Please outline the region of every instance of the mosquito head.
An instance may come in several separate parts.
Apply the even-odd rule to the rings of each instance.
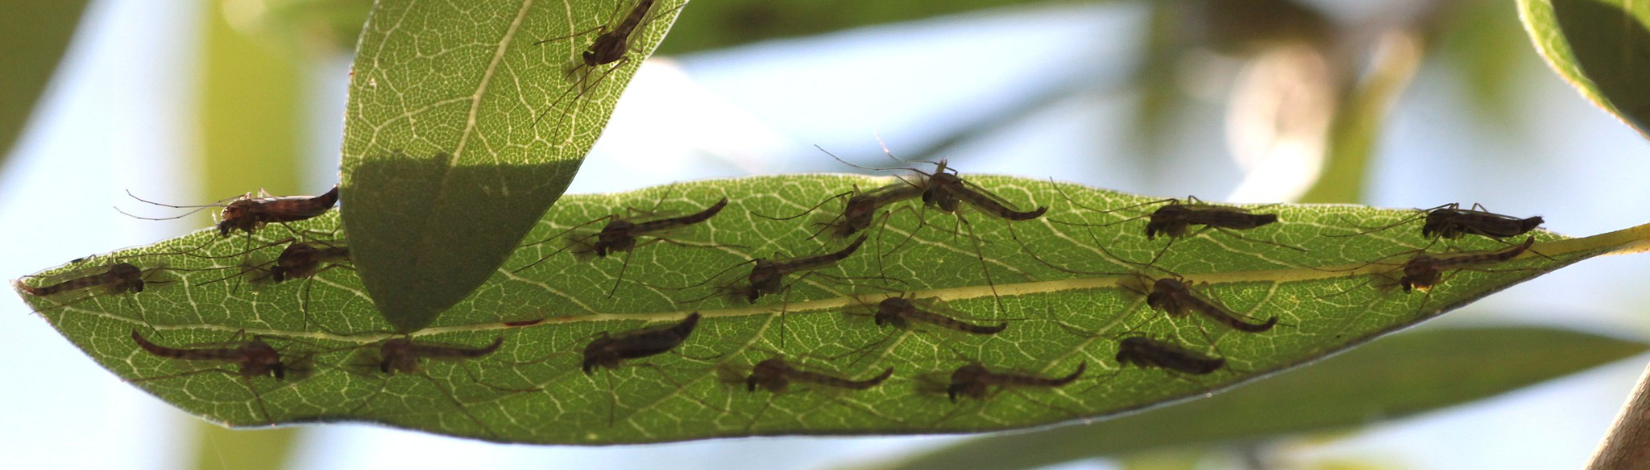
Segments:
[[[760,387],[777,393],[786,387],[785,373],[790,369],[783,358],[775,357],[761,361],[755,365],[751,373],[746,379],[747,391],[753,392]]]
[[[1434,264],[1435,259],[1428,255],[1423,254],[1417,256],[1406,263],[1402,269],[1403,274],[1398,281],[1406,294],[1412,290],[1419,290],[1423,292],[1428,292],[1436,284],[1441,281],[1442,274]]]
[[[878,310],[874,316],[877,326],[883,326],[889,324],[893,324],[897,326],[904,327],[905,323],[901,314],[913,308],[909,300],[902,297],[891,297],[881,301],[878,305]]]
[[[145,286],[142,269],[128,263],[119,263],[110,267],[105,275],[115,280],[114,286],[117,291],[128,292],[139,293],[143,291]]]
[[[247,376],[271,375],[278,379],[284,379],[285,371],[285,366],[281,361],[280,353],[269,344],[259,339],[255,339],[245,345],[242,350],[243,355],[242,373]]]
[[[219,228],[222,235],[227,235],[228,231],[232,229],[251,230],[251,224],[256,222],[254,214],[259,203],[252,199],[238,199],[225,206],[220,216]]]
[[[1440,237],[1453,239],[1459,237],[1460,233],[1454,230],[1449,218],[1446,216],[1453,213],[1446,214],[1442,209],[1437,211],[1429,212],[1422,227],[1422,235],[1427,238]]]
[[[411,373],[417,369],[418,357],[413,351],[413,343],[411,339],[400,337],[385,341],[380,348],[380,355],[381,359],[379,366],[381,372],[388,374],[398,371]]]
[[[955,402],[958,395],[970,398],[981,399],[985,397],[987,390],[986,378],[990,376],[990,371],[980,364],[968,364],[956,369],[951,376],[951,382],[947,389],[947,394],[951,401]]]
[[[1114,358],[1122,365],[1134,365],[1138,367],[1144,367],[1147,365],[1145,360],[1141,355],[1142,345],[1148,341],[1145,337],[1131,337],[1123,339],[1120,343],[1118,351]]]
[[[580,369],[587,375],[591,375],[598,367],[612,367],[616,366],[620,358],[615,348],[616,342],[613,338],[604,334],[587,345],[583,352],[583,360]]]
[[[1185,233],[1189,225],[1184,219],[1160,219],[1154,215],[1145,226],[1145,233],[1149,240],[1155,240],[1156,236],[1163,235],[1173,238],[1181,236]]]
[[[1147,295],[1147,303],[1150,307],[1161,310],[1166,310],[1173,301],[1173,296],[1177,293],[1187,290],[1186,285],[1177,279],[1170,277],[1164,277],[1158,279],[1153,282],[1151,291]]]

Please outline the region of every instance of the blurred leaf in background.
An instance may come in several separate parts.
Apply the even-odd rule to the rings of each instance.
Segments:
[[[31,113],[66,50],[80,20],[86,4],[85,0],[33,1],[0,1],[0,49],[5,51],[0,57],[0,101],[0,164],[4,161],[28,120]]]
[[[352,54],[364,23],[373,4],[373,0],[237,0],[223,2],[224,16],[235,22],[239,31],[270,46],[286,49],[311,57],[321,57]]]
[[[1458,75],[1458,92],[1466,97],[1477,121],[1488,124],[1505,133],[1516,135],[1518,96],[1526,87],[1517,80],[1519,66],[1533,59],[1529,50],[1508,45],[1518,43],[1524,34],[1517,17],[1517,11],[1499,0],[1467,0],[1446,3],[1447,7],[1438,9],[1438,16],[1427,29],[1430,43],[1437,42],[1437,64]]]
[[[299,31],[273,29],[259,15],[283,10],[274,8],[283,1],[201,0],[201,35],[204,39],[200,59],[200,82],[197,112],[201,200],[212,200],[262,190],[279,195],[293,195],[326,190],[300,181],[303,167],[310,157],[307,143],[316,137],[307,132],[305,107],[314,101],[314,90],[304,85],[305,71],[334,50],[292,47],[305,42],[324,41],[326,30],[311,28]],[[196,421],[196,469],[281,468],[291,453],[303,428],[251,430],[230,430],[206,421]],[[326,17],[322,5],[347,4],[351,2],[314,1],[305,18]]]
[[[1038,432],[984,437],[966,441],[881,468],[904,470],[940,470],[944,469],[1007,470],[1039,467],[1075,460],[1133,455],[1181,447],[1236,441],[1258,441],[1293,434],[1359,426],[1477,400],[1635,355],[1649,348],[1645,343],[1559,329],[1507,326],[1425,329],[1387,337],[1308,367],[1273,376],[1208,398],[1174,404],[1092,424],[1062,427]]]

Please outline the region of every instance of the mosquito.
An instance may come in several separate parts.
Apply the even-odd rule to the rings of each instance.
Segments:
[[[229,202],[194,206],[183,206],[160,203],[142,199],[127,191],[128,195],[141,202],[163,207],[178,209],[195,209],[177,216],[160,218],[141,217],[116,209],[125,215],[144,220],[169,220],[181,218],[209,208],[223,207],[217,226],[221,236],[227,236],[231,231],[240,230],[249,234],[270,223],[287,223],[305,220],[325,214],[335,206],[339,198],[338,185],[318,196],[296,196],[272,197],[263,192],[256,198],[249,193],[235,198]]]
[[[1059,377],[1045,377],[1013,371],[994,371],[977,362],[961,366],[952,372],[946,392],[951,402],[956,402],[958,396],[982,400],[991,395],[992,387],[1024,387],[1055,388],[1064,386],[1077,380],[1086,369],[1086,362],[1082,362],[1072,373]]]
[[[618,368],[623,360],[644,358],[664,353],[676,348],[690,336],[702,316],[697,312],[692,312],[680,322],[671,325],[633,330],[614,335],[604,332],[584,348],[581,369],[586,375],[590,375],[600,368]]]
[[[747,390],[753,392],[759,388],[774,393],[783,393],[792,381],[853,390],[865,390],[879,385],[891,376],[895,369],[891,367],[886,369],[878,375],[865,379],[856,380],[825,373],[800,369],[792,365],[782,357],[775,356],[757,363],[750,374],[745,380]]]
[[[935,172],[929,173],[910,167],[904,168],[917,174],[913,184],[923,189],[921,197],[924,208],[932,207],[940,212],[953,215],[956,221],[952,229],[954,239],[959,227],[966,231],[981,269],[985,281],[992,290],[994,299],[999,309],[1005,309],[997,292],[989,264],[984,257],[982,242],[968,219],[960,210],[965,203],[980,213],[1010,222],[1036,219],[1047,212],[1047,206],[1040,206],[1028,211],[1017,210],[1012,203],[982,187],[961,178],[958,171],[950,167],[947,160],[942,159],[935,163]],[[918,212],[918,226],[907,236],[884,254],[896,251],[910,241],[927,223],[926,213]],[[884,145],[883,150],[890,158],[899,161]],[[1011,224],[1008,229],[1013,233]]]
[[[639,0],[623,18],[616,23],[599,25],[595,27],[560,37],[535,41],[534,46],[540,46],[578,37],[594,32],[600,33],[581,54],[579,63],[569,70],[569,74],[578,76],[574,84],[554,100],[534,121],[535,127],[552,110],[575,89],[581,90],[575,95],[575,100],[594,88],[621,67],[631,61],[630,52],[643,53],[640,49],[633,47],[633,33],[645,23],[683,7],[685,3],[658,15],[651,15],[656,0]],[[563,113],[554,126],[559,127],[562,120],[578,109],[575,105],[575,110]],[[619,15],[618,7],[623,3],[616,3],[613,17]],[[590,73],[598,74],[594,81],[589,80]],[[594,70],[612,64],[599,72]],[[586,73],[579,73],[585,69],[591,69]]]
[[[834,266],[854,253],[868,238],[862,234],[851,243],[835,252],[784,259],[776,258],[759,258],[729,267],[700,283],[682,288],[692,288],[718,279],[731,270],[747,264],[753,265],[750,273],[743,279],[719,286],[712,294],[688,302],[696,302],[718,295],[751,303],[768,294],[785,294],[787,304],[790,285],[784,282],[785,275],[807,271],[797,280],[813,275],[841,278],[818,272],[817,270]],[[782,307],[780,314],[781,344],[785,337],[784,319],[785,313]]]
[[[165,266],[141,267],[129,262],[121,261],[102,265],[86,266],[60,273],[41,277],[45,279],[43,285],[32,285],[26,281],[37,276],[28,276],[11,281],[14,288],[30,296],[49,300],[56,305],[35,311],[41,313],[55,309],[64,308],[105,295],[127,296],[127,300],[153,286],[173,282],[156,278],[161,271],[189,271],[189,269],[170,268]],[[139,309],[140,316],[144,313]]]
[[[1133,365],[1144,368],[1149,367],[1157,367],[1194,375],[1205,375],[1223,368],[1226,362],[1223,358],[1205,356],[1191,351],[1177,344],[1141,336],[1131,336],[1121,340],[1115,358],[1122,365]]]
[[[690,337],[702,316],[697,312],[692,312],[682,320],[674,324],[642,328],[614,334],[603,332],[583,348],[581,369],[587,377],[602,368],[618,369],[624,361],[650,357],[674,350]],[[605,375],[609,390],[609,402],[608,425],[612,425],[616,420],[617,395],[611,373]],[[637,365],[653,368],[666,380],[675,383],[665,372],[650,364],[643,363]]]
[[[544,262],[569,248],[576,257],[605,257],[612,253],[625,252],[625,257],[608,297],[612,297],[621,283],[630,260],[630,255],[634,249],[654,243],[662,242],[685,246],[697,246],[674,241],[663,236],[664,232],[681,229],[705,222],[719,213],[727,204],[728,200],[723,198],[714,204],[698,212],[678,217],[668,217],[642,221],[634,221],[614,215],[605,216],[563,231],[544,240],[528,244],[523,246],[534,246],[562,238],[566,238],[567,246],[513,271],[518,273]],[[569,232],[604,220],[608,221],[599,232],[581,235],[569,235]],[[638,242],[638,238],[645,236],[652,237],[646,241]]]
[[[1178,240],[1197,236],[1207,231],[1213,230],[1238,239],[1265,244],[1305,253],[1305,248],[1246,237],[1236,232],[1251,230],[1278,222],[1279,216],[1274,213],[1258,213],[1246,208],[1205,203],[1194,196],[1188,196],[1184,201],[1172,198],[1146,202],[1110,210],[1099,210],[1077,202],[1066,194],[1067,201],[1074,206],[1098,213],[1109,213],[1148,205],[1161,204],[1158,208],[1148,214],[1102,224],[1093,224],[1082,222],[1052,221],[1059,224],[1092,228],[1110,226],[1144,218],[1148,219],[1144,232],[1149,241],[1159,236],[1166,236],[1171,240],[1148,264],[1153,263],[1166,252]],[[1193,226],[1202,226],[1194,230]]]
[[[1534,237],[1528,237],[1524,243],[1496,251],[1440,257],[1436,257],[1423,252],[1416,255],[1405,262],[1401,269],[1402,275],[1397,281],[1406,293],[1413,289],[1426,292],[1442,281],[1442,271],[1448,269],[1458,269],[1462,267],[1483,264],[1493,264],[1507,261],[1517,257],[1529,249],[1534,244]]]
[[[1481,205],[1476,203],[1469,209],[1461,209],[1459,203],[1450,203],[1418,211],[1421,213],[1384,226],[1370,228],[1354,233],[1342,235],[1325,235],[1332,237],[1346,237],[1373,233],[1396,227],[1420,219],[1424,220],[1421,230],[1423,238],[1457,239],[1467,235],[1477,235],[1495,239],[1509,238],[1525,234],[1539,227],[1544,221],[1541,216],[1522,218],[1489,212]]]
[[[1277,324],[1278,319],[1275,315],[1260,323],[1252,323],[1244,321],[1226,307],[1213,300],[1194,292],[1183,279],[1175,277],[1163,277],[1152,280],[1150,292],[1146,294],[1146,301],[1149,307],[1163,311],[1171,316],[1185,316],[1193,311],[1235,330],[1250,333],[1257,333],[1267,331]],[[1142,280],[1151,279],[1143,274],[1136,274]]]
[[[13,286],[31,295],[39,297],[50,296],[96,287],[105,287],[113,293],[140,293],[145,289],[144,270],[130,263],[121,262],[110,265],[102,272],[79,276],[42,286],[31,286],[19,280],[13,280]]]
[[[918,199],[926,192],[926,188],[902,181],[862,192],[856,185],[852,190],[832,196],[802,212],[795,215],[784,217],[773,217],[757,214],[758,216],[772,220],[790,220],[807,215],[832,201],[846,199],[844,207],[841,213],[829,220],[815,223],[819,228],[809,239],[817,238],[821,233],[828,233],[834,237],[845,238],[869,228],[875,224],[881,209],[903,201]]]
[[[244,331],[238,332],[231,338],[235,346],[225,347],[177,348],[158,345],[148,340],[135,329],[131,331],[131,338],[140,348],[157,357],[185,361],[205,361],[229,363],[236,367],[235,371],[218,368],[208,368],[167,375],[130,379],[129,382],[142,382],[176,378],[208,373],[221,373],[238,376],[252,393],[259,409],[267,422],[273,422],[259,391],[253,384],[252,379],[265,376],[280,380],[286,380],[288,367],[278,350],[263,340],[262,336],[254,336],[251,340],[233,341],[236,338],[244,338]]]
[[[913,323],[926,323],[961,332],[977,335],[993,335],[1007,329],[1007,322],[1000,322],[995,325],[985,325],[966,322],[954,317],[955,313],[946,312],[934,299],[909,299],[902,297],[889,297],[879,302],[873,318],[878,326],[891,325],[901,329],[910,329]]]
[[[424,371],[424,359],[448,362],[476,360],[491,355],[503,346],[504,338],[500,335],[487,345],[478,347],[419,342],[407,337],[396,337],[383,341],[375,349],[365,349],[367,360],[354,365],[370,368],[385,376],[379,389],[364,399],[351,413],[358,412],[371,403],[380,395],[389,390],[391,381],[398,374],[416,376],[427,382],[447,399],[454,407],[482,430],[497,440],[500,436],[485,422],[469,411],[453,390]],[[482,381],[468,368],[458,365],[472,382],[499,392],[520,393],[542,390],[535,387],[516,389],[497,386]]]
[[[346,246],[324,241],[302,242],[289,237],[252,248],[249,252],[209,258],[216,258],[248,256],[252,253],[283,244],[287,244],[275,259],[261,263],[243,265],[238,273],[203,283],[202,285],[233,279],[238,279],[250,272],[261,271],[265,274],[253,277],[252,282],[269,281],[279,283],[295,279],[304,279],[300,303],[304,316],[303,330],[308,331],[310,318],[309,309],[312,280],[321,273],[335,269],[354,270],[349,264],[350,249]],[[330,333],[336,333],[322,327]]]

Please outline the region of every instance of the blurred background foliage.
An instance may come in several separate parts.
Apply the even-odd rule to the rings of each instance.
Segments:
[[[942,158],[987,136],[1034,124],[1048,110],[1120,94],[1130,98],[1126,136],[1100,148],[1071,150],[1127,160],[1145,179],[1173,180],[1184,167],[1186,135],[1220,141],[1244,176],[1228,200],[1368,203],[1368,184],[1386,118],[1421,69],[1448,75],[1477,124],[1515,135],[1531,123],[1520,121],[1521,82],[1515,72],[1535,58],[1510,2],[1491,0],[1396,0],[1380,2],[1317,0],[1242,0],[1047,2],[1000,0],[697,0],[687,7],[658,53],[667,56],[760,54],[756,47],[865,27],[920,29],[958,18],[1013,14],[1027,9],[1080,10],[1094,3],[1133,4],[1142,11],[1131,61],[1091,53],[1061,67],[1071,76],[1055,76],[1036,88],[1002,93],[1008,101],[934,125],[936,134],[902,141],[901,156],[918,159]],[[326,189],[304,181],[315,142],[336,142],[336,135],[321,135],[303,106],[321,92],[308,77],[348,60],[371,0],[200,0],[198,84],[195,91],[197,200],[211,200],[261,187],[275,194],[308,194]],[[67,45],[84,2],[0,1],[0,67],[0,145],[10,148]],[[1309,446],[1297,438],[1280,444],[1263,435],[1186,442],[1169,432],[1157,444],[1147,435],[1114,462],[1127,469],[1203,468],[1205,464],[1244,468],[1272,468],[1289,446]],[[231,432],[200,422],[195,468],[284,468],[303,428]],[[1403,465],[1382,459],[1289,458],[1288,468],[1356,469],[1397,468]],[[1411,413],[1518,388],[1526,382],[1500,380],[1494,388],[1404,411]],[[772,169],[840,171],[841,166],[809,154]],[[1017,440],[1058,439],[1083,428],[1067,427],[1011,436]],[[838,153],[851,162],[882,162],[874,146]],[[1535,341],[1521,347],[1534,358],[1560,351],[1561,342]],[[1430,370],[1416,365],[1417,378],[1456,373],[1442,364]],[[1137,420],[1204,403],[1196,401],[1125,418]],[[1221,116],[1221,136],[1205,136],[1211,111]],[[1575,361],[1546,377],[1597,365],[1598,361]],[[1364,365],[1312,373],[1354,375]],[[1325,361],[1324,368],[1357,361],[1350,357]],[[1317,439],[1333,440],[1345,435],[1343,425],[1336,430]],[[1313,413],[1307,409],[1275,412]]]

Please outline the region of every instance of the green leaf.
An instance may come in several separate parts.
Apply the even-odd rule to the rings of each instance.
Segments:
[[[237,12],[237,19],[241,27],[269,43],[298,53],[319,55],[346,54],[353,52],[364,23],[374,2],[370,0],[277,0],[263,3],[260,8]]]
[[[1475,119],[1507,134],[1522,133],[1523,129],[1518,126],[1519,108],[1526,83],[1517,72],[1531,58],[1524,49],[1505,46],[1524,34],[1515,11],[1510,9],[1500,0],[1475,0],[1458,4],[1444,12],[1443,23],[1438,31],[1438,62],[1448,64],[1457,75],[1458,92],[1464,95]]]
[[[841,208],[834,200],[812,215],[778,222],[753,215],[793,215],[852,187],[873,188],[899,180],[832,175],[796,175],[686,183],[619,194],[566,196],[536,227],[527,240],[541,240],[631,208],[687,214],[727,197],[728,206],[707,222],[627,254],[580,261],[565,251],[523,270],[558,249],[559,241],[523,247],[476,292],[411,337],[415,342],[480,347],[502,337],[498,352],[468,361],[425,361],[423,373],[386,376],[364,358],[397,333],[375,310],[353,270],[335,269],[278,284],[239,274],[242,262],[269,263],[295,231],[325,233],[336,228],[336,216],[262,229],[258,238],[272,243],[244,258],[245,240],[203,232],[41,273],[105,266],[117,258],[151,268],[152,286],[139,294],[25,298],[69,338],[111,371],[191,413],[231,425],[359,420],[501,442],[606,444],[772,434],[893,434],[1001,430],[1104,416],[1215,391],[1312,360],[1418,322],[1523,280],[1598,254],[1650,248],[1650,225],[1574,240],[1537,230],[1532,251],[1515,260],[1478,269],[1452,271],[1428,294],[1375,288],[1372,275],[1391,271],[1418,248],[1445,249],[1421,238],[1414,224],[1366,235],[1333,237],[1415,216],[1416,211],[1305,205],[1271,206],[1282,221],[1242,235],[1209,232],[1173,243],[1143,237],[1141,220],[1086,229],[1051,221],[1110,223],[1151,209],[1150,198],[1024,178],[968,176],[1021,208],[1049,206],[1043,218],[1011,223],[966,210],[966,226],[915,201],[897,204],[860,250],[819,275],[789,279],[790,291],[749,302],[718,297],[713,287],[742,278],[752,257],[797,256],[841,250],[842,240],[811,237],[814,222]],[[1053,269],[1027,252],[1049,263],[1085,271],[1120,273],[1141,268],[1110,257],[1144,262],[1163,252],[1155,265],[1202,284],[1196,291],[1254,319],[1281,318],[1267,333],[1237,333],[1199,316],[1170,318],[1145,306],[1141,296],[1122,286],[1137,280],[1128,274],[1081,274]],[[228,339],[237,332],[262,336],[298,366],[284,382],[267,376],[244,380],[221,369],[175,377],[207,366],[153,356],[134,345],[133,330],[169,348]],[[579,354],[597,335],[676,323],[695,310],[704,316],[696,331],[674,352],[628,362],[631,366],[582,374]],[[959,317],[982,323],[1007,322],[1007,330],[989,336],[926,328],[907,331],[878,327],[862,310],[895,291],[941,302]],[[747,392],[738,376],[777,352],[810,369],[861,379],[894,367],[893,379],[862,392],[800,386],[780,395]],[[1088,372],[1060,389],[1010,389],[984,400],[949,401],[941,389],[949,373],[970,361],[1043,375],[1065,375],[1085,364]],[[1161,338],[1228,360],[1228,368],[1200,377],[1117,365],[1117,339],[1130,332]],[[1460,250],[1506,249],[1502,242],[1468,237],[1453,244]],[[1108,214],[1076,208],[1071,200],[1096,208],[1136,207]],[[36,287],[53,279],[23,279]]]
[[[1520,17],[1537,50],[1555,71],[1579,90],[1583,96],[1631,126],[1642,135],[1650,136],[1650,94],[1644,93],[1644,83],[1650,83],[1650,16],[1650,4],[1616,0],[1518,0]]]
[[[373,301],[398,332],[416,331],[482,284],[510,254],[526,232],[561,195],[604,126],[620,94],[643,59],[663,37],[681,2],[659,2],[633,35],[628,59],[595,67],[580,67],[580,54],[594,39],[595,29],[629,13],[610,2],[494,1],[478,2],[377,2],[363,31],[352,75],[346,115],[341,183],[342,210],[358,270]],[[535,42],[584,32],[571,38],[535,45]]]
[[[278,470],[288,467],[300,440],[300,428],[287,428],[252,430],[233,430],[202,423],[196,429],[199,433],[196,440],[197,449],[193,469],[200,470]]]
[[[679,54],[734,46],[766,40],[819,34],[859,27],[913,20],[1007,6],[1039,3],[1034,0],[977,0],[955,1],[925,0],[890,2],[871,0],[795,0],[780,2],[756,0],[722,0],[695,6],[694,12],[675,23],[673,40],[660,46],[659,54]],[[261,11],[257,19],[262,29],[292,37],[307,46],[333,44],[346,50],[356,44],[345,40],[356,36],[372,2],[367,0],[303,0],[276,3]]]
[[[692,14],[684,16],[675,27],[676,34],[670,43],[661,46],[660,54],[675,54],[727,47],[766,40],[819,34],[852,28],[914,20],[999,7],[1036,3],[1032,0],[911,0],[894,2],[874,0],[790,0],[781,2],[758,0],[720,0],[696,5]]]
[[[1394,335],[1303,369],[1292,371],[1207,398],[1082,426],[1069,426],[1038,432],[987,437],[963,442],[881,468],[905,470],[968,468],[980,470],[1036,468],[1079,459],[1125,455],[1154,449],[1241,439],[1249,441],[1287,434],[1361,426],[1375,419],[1392,419],[1480,399],[1645,352],[1650,345],[1579,332],[1537,327],[1477,327],[1432,329]]]
[[[15,140],[21,132],[33,108],[65,51],[80,19],[86,2],[82,0],[65,0],[42,2],[0,2],[0,49],[7,52],[0,55],[0,79],[0,108],[0,161],[4,160]]]

